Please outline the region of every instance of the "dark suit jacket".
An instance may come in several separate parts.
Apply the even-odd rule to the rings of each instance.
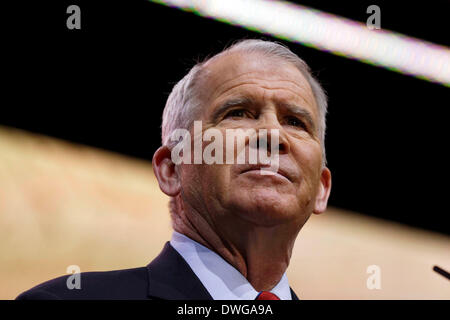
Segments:
[[[211,296],[186,262],[178,252],[167,242],[162,251],[150,264],[145,267],[113,271],[99,272],[89,272],[81,273],[81,289],[68,289],[66,283],[67,279],[70,275],[63,276],[43,283],[19,295],[16,299],[21,300],[75,299],[80,300],[102,299],[113,300],[132,300],[153,299],[176,300],[212,300]],[[291,290],[293,300],[298,300],[297,295]]]

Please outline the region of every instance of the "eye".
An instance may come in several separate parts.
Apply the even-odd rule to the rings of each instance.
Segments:
[[[224,118],[232,117],[236,117],[239,118],[245,117],[246,113],[247,112],[243,109],[236,109],[232,110],[227,113],[226,114]]]
[[[306,130],[307,128],[307,127],[304,122],[299,119],[295,117],[288,117],[287,120],[287,124],[291,126],[302,128]]]

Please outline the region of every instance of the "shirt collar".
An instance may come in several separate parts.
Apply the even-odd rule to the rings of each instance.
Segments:
[[[174,231],[171,238],[170,243],[175,250],[181,255],[188,264],[210,294],[214,300],[254,300],[258,293],[243,275],[216,253],[184,235]],[[270,292],[274,293],[282,300],[292,300],[291,292],[285,272],[280,281]]]

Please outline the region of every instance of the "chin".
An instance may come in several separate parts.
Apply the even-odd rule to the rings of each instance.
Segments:
[[[262,193],[255,190],[250,192],[241,192],[235,195],[233,206],[233,212],[235,212],[242,218],[257,225],[268,226],[274,226],[278,224],[289,222],[298,218],[299,210],[295,205],[297,200],[296,196],[290,196],[285,194],[281,195],[277,191],[268,192],[265,189]]]

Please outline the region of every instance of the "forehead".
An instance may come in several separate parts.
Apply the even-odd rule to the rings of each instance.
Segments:
[[[299,100],[303,106],[306,104],[315,109],[315,100],[310,85],[304,76],[293,64],[277,58],[266,57],[259,53],[251,53],[235,52],[223,55],[209,61],[205,66],[207,72],[204,78],[203,92],[208,105],[217,100],[237,93],[256,94],[272,93],[277,98],[285,100]]]

